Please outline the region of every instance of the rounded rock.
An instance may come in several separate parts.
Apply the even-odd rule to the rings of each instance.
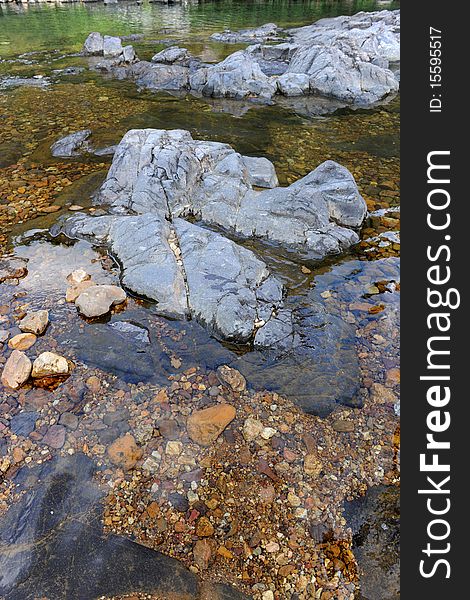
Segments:
[[[67,359],[59,355],[52,352],[42,352],[36,359],[33,364],[32,371],[32,377],[36,378],[52,376],[65,375],[69,373],[70,368]]]
[[[31,333],[23,333],[17,335],[13,337],[9,340],[8,345],[12,349],[24,351],[27,350],[33,346],[37,339],[36,335]]]

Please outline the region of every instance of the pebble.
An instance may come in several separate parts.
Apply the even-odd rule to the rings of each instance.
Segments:
[[[32,367],[32,377],[36,378],[61,375],[65,375],[69,373],[69,364],[66,358],[52,352],[42,352],[35,360]]]
[[[29,333],[23,333],[17,335],[13,337],[9,340],[8,345],[10,348],[23,351],[27,350],[33,346],[37,339],[36,335]]]
[[[276,429],[269,427],[265,427],[261,432],[261,436],[264,440],[268,440],[272,438],[277,432]]]
[[[37,335],[41,335],[46,329],[49,322],[49,314],[47,310],[40,310],[38,311],[29,313],[20,321],[19,326],[20,330],[27,333],[31,333]]]
[[[207,517],[203,516],[197,521],[196,531],[196,535],[200,537],[209,537],[213,536],[215,531],[213,526]]]
[[[307,475],[314,476],[318,476],[322,469],[322,464],[318,457],[316,453],[311,452],[305,456],[304,461],[304,471]]]
[[[55,449],[59,449],[62,448],[65,442],[66,432],[66,428],[62,425],[57,424],[51,426],[47,431],[42,441],[45,444]]]
[[[80,268],[75,270],[68,275],[66,279],[69,284],[74,285],[78,285],[88,280],[91,280],[91,275],[88,274],[84,269]]]
[[[13,350],[4,367],[1,378],[1,381],[4,385],[13,389],[17,389],[27,381],[31,373],[32,367],[31,361],[21,350]]]
[[[125,435],[117,439],[109,446],[107,451],[110,461],[117,466],[122,468],[126,471],[131,470],[142,456],[142,450],[137,445],[134,437],[130,434],[125,434]]]
[[[202,446],[209,446],[214,442],[236,416],[236,412],[234,407],[228,404],[218,404],[209,408],[193,412],[188,419],[187,424],[188,433],[193,441]]]
[[[90,280],[86,280],[79,283],[71,285],[67,289],[65,298],[67,302],[74,303],[76,300],[84,291],[93,286],[97,284]]]
[[[336,419],[332,424],[332,427],[335,431],[347,433],[348,432],[353,432],[355,428],[353,422],[351,421],[344,420],[340,419]]]
[[[243,375],[237,370],[230,367],[226,365],[223,365],[218,368],[216,373],[221,383],[230,387],[233,391],[238,392],[243,392],[246,388],[246,381]]]
[[[63,425],[67,428],[71,430],[76,430],[78,426],[79,420],[79,419],[75,414],[68,412],[66,412],[61,415],[59,420],[59,424]]]
[[[287,500],[291,507],[296,507],[300,506],[301,502],[300,498],[294,493],[293,492],[289,492],[287,496]]]
[[[91,376],[86,380],[86,384],[87,388],[91,391],[95,393],[99,391],[101,387],[101,382],[99,378],[95,376]]]
[[[263,432],[264,428],[263,424],[258,420],[254,418],[250,417],[245,420],[243,430],[243,436],[247,442],[251,442],[258,438],[261,434]]]
[[[165,451],[168,456],[179,456],[181,453],[183,448],[183,444],[179,441],[168,441],[166,445]]]
[[[398,368],[392,368],[387,371],[386,379],[385,384],[388,387],[393,387],[399,384],[400,384],[400,369]]]
[[[212,555],[212,541],[207,539],[203,539],[197,541],[194,546],[193,551],[193,556],[195,564],[202,570],[208,569],[209,565]]]

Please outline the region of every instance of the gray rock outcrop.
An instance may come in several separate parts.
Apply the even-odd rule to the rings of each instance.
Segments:
[[[83,54],[104,59],[92,63],[92,67],[119,79],[127,78],[135,81],[138,86],[154,90],[187,91],[206,98],[269,101],[276,97],[317,96],[331,98],[354,105],[365,106],[375,103],[397,92],[399,88],[400,24],[400,12],[385,10],[321,20],[309,26],[283,31],[273,24],[267,24],[259,28],[234,32],[228,31],[211,36],[215,41],[253,44],[246,49],[237,51],[218,63],[207,65],[191,55],[187,49],[176,46],[167,48],[155,55],[151,62],[138,60],[131,46],[122,47],[121,39],[92,33],[85,42]],[[281,42],[267,45],[268,40]]]
[[[274,166],[266,160],[244,157],[225,144],[193,140],[189,132],[182,130],[147,130],[129,130],[118,146],[108,175],[98,195],[99,203],[110,205],[113,211],[141,213],[158,213],[171,218],[190,216],[231,231],[243,237],[251,237],[269,241],[317,259],[342,252],[358,241],[357,233],[352,228],[360,227],[366,214],[366,206],[349,171],[333,161],[327,161],[305,177],[286,188],[273,186],[276,182]],[[273,188],[262,191],[253,190],[253,185]]]
[[[156,301],[159,314],[176,318],[193,317],[219,338],[240,343],[249,342],[262,328],[262,323],[270,320],[274,310],[282,305],[282,286],[269,272],[265,264],[251,252],[219,234],[176,218],[171,226],[164,217],[154,214],[144,214],[139,216],[104,216],[96,218],[78,215],[67,222],[65,232],[71,237],[89,239],[106,245],[122,265],[123,273],[122,283],[134,292]]]
[[[227,144],[195,140],[184,130],[130,130],[118,145],[109,173],[96,198],[101,206],[108,206],[109,215],[93,216],[78,213],[64,222],[63,231],[69,238],[82,239],[105,246],[121,265],[123,287],[156,302],[156,313],[176,319],[192,319],[204,327],[209,334],[219,340],[252,346],[254,351],[245,355],[239,366],[256,382],[260,359],[268,361],[261,374],[262,386],[292,394],[303,408],[316,414],[327,414],[339,402],[355,405],[359,375],[353,328],[325,310],[318,302],[301,307],[287,298],[281,282],[258,255],[225,236],[219,230],[276,244],[298,254],[319,258],[342,251],[358,240],[355,228],[360,226],[367,211],[350,172],[333,161],[327,161],[303,178],[286,188],[278,187],[274,167],[268,160],[240,155]],[[305,381],[305,395],[299,397],[299,386],[291,390],[284,380],[285,373],[297,380]],[[189,222],[183,218],[199,219],[201,223]],[[307,381],[315,372],[315,383]],[[251,356],[258,357],[251,368]]]

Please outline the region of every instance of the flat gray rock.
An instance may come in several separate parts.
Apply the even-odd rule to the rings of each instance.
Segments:
[[[123,273],[122,282],[127,288],[140,295],[156,301],[159,314],[176,318],[192,317],[221,339],[242,343],[252,340],[262,329],[262,324],[270,319],[274,310],[282,305],[282,286],[270,273],[266,265],[249,250],[242,247],[222,235],[189,223],[181,219],[175,219],[171,227],[163,216],[149,213],[137,216],[117,216],[91,217],[79,215],[68,220],[65,230],[67,235],[80,238],[92,239],[96,230],[95,242],[105,243],[122,265]],[[83,293],[76,302],[82,312],[81,298],[96,287],[108,288],[113,286],[94,286]],[[169,241],[173,234],[175,241]]]
[[[255,43],[271,41],[279,39],[282,30],[274,23],[268,23],[259,27],[246,29],[238,31],[232,31],[228,29],[220,33],[215,33],[210,36],[212,40],[224,43]]]
[[[51,152],[54,157],[68,158],[76,156],[90,151],[89,138],[92,133],[90,129],[86,129],[72,133],[56,141],[51,147]]]

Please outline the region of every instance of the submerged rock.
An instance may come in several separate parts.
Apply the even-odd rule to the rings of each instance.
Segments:
[[[129,434],[125,434],[125,435],[115,440],[109,447],[107,452],[110,461],[115,465],[122,468],[126,471],[131,470],[142,456],[142,449],[138,447],[134,437]]]
[[[28,272],[27,265],[27,261],[21,258],[17,257],[8,257],[0,259],[0,283],[6,282],[24,277]]]
[[[33,346],[37,339],[36,335],[29,333],[24,333],[16,335],[9,340],[8,345],[10,348],[19,350],[23,351],[27,350]]]
[[[104,492],[92,481],[96,468],[92,460],[78,452],[75,456],[51,460],[33,470],[25,468],[18,478],[23,481],[24,493],[5,515],[0,525],[0,545],[8,547],[8,552],[0,553],[0,594],[9,600],[33,600],[38,597],[54,598],[54,600],[79,600],[104,596],[126,596],[140,592],[168,598],[173,596],[190,600],[249,600],[245,595],[228,586],[202,582],[178,561],[124,537],[103,532],[102,524]],[[56,446],[60,442],[58,432],[54,432]]]
[[[399,600],[400,596],[400,494],[399,489],[391,486],[380,486],[369,489],[364,497],[345,503],[345,517],[353,534],[353,551],[359,567],[359,578],[361,590],[361,599],[366,600]]]
[[[56,141],[51,147],[51,152],[54,157],[68,158],[76,156],[90,151],[90,146],[88,140],[92,133],[90,129],[75,132],[67,136]]]
[[[187,427],[188,433],[192,440],[198,444],[204,446],[208,446],[214,442],[236,416],[236,412],[234,407],[228,404],[218,404],[209,408],[193,412],[189,417],[187,423]]]

